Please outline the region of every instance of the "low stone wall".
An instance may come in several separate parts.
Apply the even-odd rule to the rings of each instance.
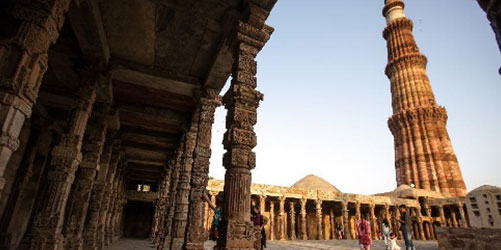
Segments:
[[[439,247],[439,250],[457,250],[461,249],[476,250],[497,250],[501,248],[501,229],[490,229],[484,228],[480,229],[474,228],[436,228],[437,239]]]

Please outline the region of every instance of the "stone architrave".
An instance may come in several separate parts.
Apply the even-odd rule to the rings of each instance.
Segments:
[[[178,148],[174,167],[172,175],[171,185],[169,193],[169,198],[167,215],[165,219],[164,234],[161,240],[160,245],[164,247],[161,249],[170,250],[172,231],[172,226],[175,212],[176,202],[176,197],[178,182],[182,160],[183,154],[184,154],[186,137],[184,134],[181,142]]]
[[[62,229],[66,205],[69,193],[75,177],[75,173],[82,159],[81,148],[84,134],[92,109],[96,96],[97,80],[96,75],[88,77],[91,74],[86,74],[83,82],[78,104],[72,115],[67,131],[62,136],[59,144],[52,149],[51,169],[47,175],[47,197],[41,200],[40,210],[37,213],[33,222],[33,237],[31,243],[31,249],[62,249],[63,243]]]
[[[251,169],[255,168],[257,158],[252,150],[257,144],[257,139],[253,127],[257,122],[257,108],[264,95],[256,90],[257,82],[255,75],[257,70],[256,56],[270,37],[274,29],[264,24],[269,12],[256,5],[250,3],[247,22],[240,21],[237,30],[236,38],[234,42],[233,64],[231,85],[223,100],[227,110],[226,125],[227,131],[224,136],[223,145],[227,151],[224,155],[223,164],[226,169],[224,185],[224,204],[221,224],[221,234],[215,249],[252,249],[255,241],[255,229],[250,219],[251,189]]]
[[[89,202],[97,173],[100,169],[100,159],[105,141],[107,125],[106,117],[98,117],[95,122],[91,120],[88,125],[85,134],[84,142],[82,148],[83,158],[78,170],[72,193],[72,206],[69,207],[68,216],[66,222],[65,245],[64,249],[82,249],[83,243],[82,234],[87,213]],[[96,115],[95,111],[92,116]]]
[[[278,240],[285,240],[286,238],[286,224],[285,203],[285,196],[281,196],[279,202],[279,206],[278,225],[279,229],[278,234]]]
[[[196,144],[193,156],[193,168],[191,176],[191,190],[189,199],[190,201],[188,217],[188,227],[186,239],[186,245],[185,249],[191,249],[204,250],[204,243],[208,237],[203,225],[204,217],[204,193],[207,187],[211,152],[211,143],[212,125],[214,122],[214,114],[217,107],[221,105],[221,98],[217,90],[206,88],[200,99],[199,110],[198,126],[196,138]]]
[[[302,198],[300,202],[301,206],[300,212],[301,220],[301,229],[300,236],[301,240],[308,240],[307,227],[307,213],[306,208],[307,200],[306,198]]]
[[[275,240],[275,227],[276,229],[275,222],[275,202],[272,200],[270,200],[270,216],[269,220],[270,224],[270,240]]]
[[[405,17],[403,0],[386,0],[383,14],[386,18],[387,26],[383,32],[383,37],[387,41],[388,53],[388,62],[385,72],[390,80],[391,86],[393,114],[388,121],[388,125],[394,137],[395,151],[395,162],[397,185],[405,184],[410,185],[414,184],[416,188],[435,191],[456,196],[466,196],[466,189],[459,165],[446,129],[447,113],[445,109],[437,104],[426,71],[427,59],[419,50],[412,33],[413,22]]]
[[[103,199],[105,195],[106,181],[107,176],[111,173],[118,163],[118,154],[112,154],[116,144],[109,142],[105,144],[102,155],[100,159],[100,169],[97,176],[91,195],[86,222],[83,233],[83,249],[90,250],[96,250],[97,232],[99,225],[100,215],[103,205]]]
[[[198,123],[200,116],[200,109],[198,109],[193,116],[189,130],[186,134],[185,148],[180,169],[176,195],[176,199],[172,229],[172,240],[170,249],[174,250],[178,250],[182,249],[185,241],[186,233],[186,228],[188,221],[188,213],[190,201],[190,197],[189,197],[191,186],[190,180],[192,173],[194,160],[193,156],[197,141],[198,127]]]
[[[48,49],[57,39],[65,18],[64,14],[69,10],[70,0],[54,0],[41,2],[11,1],[1,4],[9,9],[2,11],[2,21],[8,21],[1,26],[8,27],[9,32],[3,32],[3,35],[9,34],[11,36],[0,38],[0,125],[0,198],[5,184],[4,173],[11,156],[17,149],[20,143],[18,138],[25,120],[31,116],[33,106],[36,101],[43,76],[48,66]]]
[[[40,187],[40,183],[47,164],[50,152],[53,132],[47,126],[43,126],[38,130],[31,133],[36,134],[37,138],[30,153],[24,157],[27,165],[24,176],[19,185],[19,189],[12,208],[12,213],[9,220],[2,224],[2,228],[5,228],[5,235],[0,236],[7,241],[0,243],[0,249],[18,249],[24,234],[27,232],[30,215],[32,214],[36,200],[36,195]]]
[[[291,201],[289,204],[289,208],[290,226],[290,240],[296,240],[295,222],[296,218],[295,207],[295,202]]]
[[[342,205],[343,223],[343,228],[344,234],[343,239],[351,239],[349,216],[348,204],[346,201],[342,201]]]
[[[317,230],[316,239],[319,240],[324,240],[323,235],[323,231],[322,222],[323,218],[322,209],[322,200],[318,199],[316,201],[315,199],[316,214],[316,218]]]

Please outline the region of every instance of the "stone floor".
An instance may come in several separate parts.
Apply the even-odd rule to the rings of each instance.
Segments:
[[[339,241],[335,240],[333,241],[272,241],[268,242],[267,250],[306,250],[310,249],[333,250],[358,250],[357,241],[348,240]],[[154,249],[153,244],[147,239],[132,239],[124,238],[110,246],[107,247],[103,250],[150,250]],[[416,249],[423,250],[437,250],[438,248],[436,241],[415,241]],[[384,245],[382,241],[376,241],[371,249],[376,250],[380,250],[384,249]],[[211,241],[207,241],[204,247],[208,250],[212,249],[215,243]],[[403,245],[403,242],[399,243]]]
[[[339,240],[320,241],[312,240],[310,241],[269,241],[266,250],[307,250],[311,249],[328,250],[359,250],[358,241],[350,240],[345,240],[337,241]],[[438,246],[436,241],[414,241],[416,249],[421,250],[438,250]],[[384,241],[375,241],[370,250],[384,250]],[[204,245],[206,250],[212,249],[214,242],[208,242]],[[402,246],[403,242],[401,240],[400,245]]]

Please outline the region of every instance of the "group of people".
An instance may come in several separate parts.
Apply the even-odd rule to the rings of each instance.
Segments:
[[[415,250],[413,243],[411,234],[412,224],[410,213],[407,212],[407,207],[403,205],[399,207],[401,216],[397,219],[401,223],[400,230],[403,236],[406,250]],[[359,245],[361,250],[370,250],[372,243],[371,231],[369,222],[366,218],[365,214],[363,214],[356,224],[358,240],[359,240]],[[385,218],[382,222],[382,237],[384,238],[385,244],[387,250],[400,250],[401,248],[398,243],[397,236],[392,232],[390,232],[390,226],[388,220]]]

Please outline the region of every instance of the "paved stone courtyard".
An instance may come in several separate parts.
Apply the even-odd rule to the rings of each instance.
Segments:
[[[334,250],[358,250],[357,241],[351,240],[345,240],[341,241],[334,240],[330,241],[270,241],[268,244],[267,250],[307,250],[311,249]],[[154,245],[147,239],[121,239],[114,244],[104,249],[107,250],[147,250],[154,249]],[[438,248],[436,241],[415,241],[416,249],[421,250],[437,250]],[[383,241],[376,241],[371,249],[378,250],[384,249]],[[206,250],[211,250],[215,243],[209,240],[205,245]]]

